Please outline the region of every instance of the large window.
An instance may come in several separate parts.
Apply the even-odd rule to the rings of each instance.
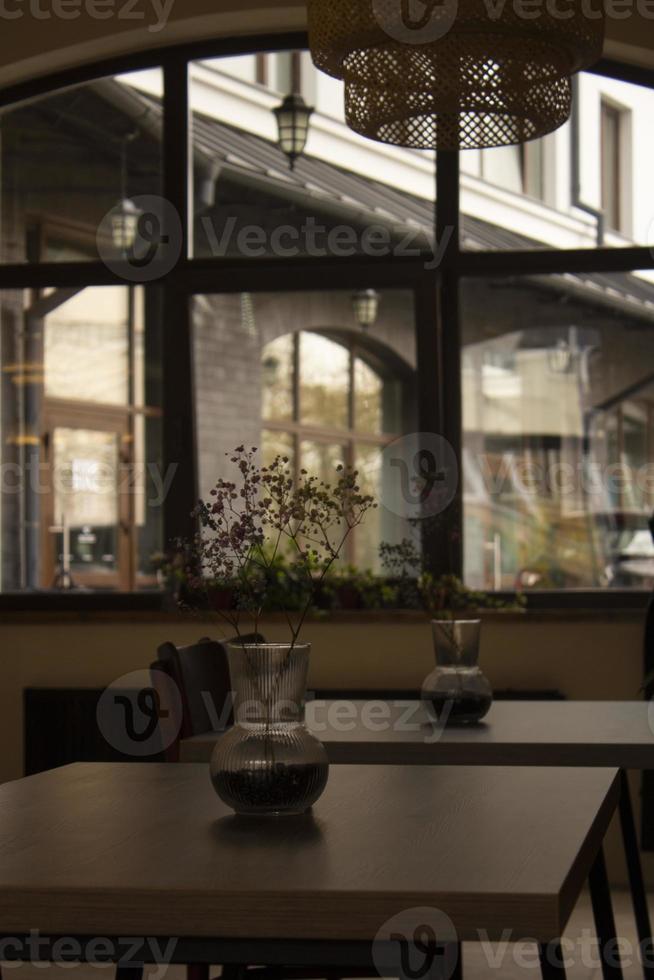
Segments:
[[[484,182],[520,195],[524,195],[542,201],[546,200],[545,174],[547,167],[548,147],[552,140],[540,139],[523,145],[485,150],[478,154],[477,169],[472,159],[468,172],[477,173]]]
[[[543,588],[654,587],[654,547],[647,523],[654,507],[653,422],[654,400],[654,281],[640,276],[615,275],[583,278],[551,276],[535,280],[524,278],[463,282],[463,357],[465,557],[466,581],[482,588]]]
[[[0,293],[2,324],[2,543],[2,590],[67,588],[124,590],[155,587],[155,555],[161,551],[161,515],[162,493],[159,333],[156,297],[140,288],[116,286],[49,290],[34,296],[21,291]]]
[[[344,124],[342,85],[314,71],[301,35],[250,50],[169,49],[160,54],[161,66],[99,78],[27,98],[1,111],[0,340],[3,489],[0,534],[1,590],[29,590],[93,592],[154,589],[162,553],[178,538],[193,533],[193,505],[225,471],[225,453],[243,441],[328,478],[340,461],[353,463],[382,505],[351,545],[347,559],[358,567],[377,569],[380,540],[398,541],[407,532],[407,512],[391,504],[385,450],[407,434],[446,439],[462,477],[424,535],[417,530],[426,567],[488,589],[648,589],[654,582],[654,552],[647,524],[654,501],[649,471],[654,445],[654,350],[650,342],[654,306],[653,195],[651,179],[653,88],[588,72],[577,78],[571,123],[532,145],[443,156],[375,144],[353,135]],[[293,89],[315,106],[306,151],[292,170],[277,143],[273,108]],[[378,295],[377,313],[366,326],[356,319],[352,295],[372,288]],[[419,455],[399,461],[412,473]]]

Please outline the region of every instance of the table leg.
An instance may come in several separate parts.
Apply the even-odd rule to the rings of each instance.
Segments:
[[[462,980],[462,948],[461,943],[455,942],[451,942],[441,946],[432,961],[428,972],[421,980]],[[343,976],[347,976],[346,972]]]
[[[454,959],[452,971],[449,975],[449,980],[463,980],[462,944],[460,942],[452,945],[452,956]]]
[[[621,768],[620,777],[619,816],[628,873],[631,895],[639,942],[641,960],[646,980],[654,980],[654,966],[652,933],[646,892],[644,883],[638,842],[635,825],[627,772]]]
[[[143,976],[143,965],[135,965],[131,964],[127,966],[118,964],[116,968],[115,980],[142,980]]]
[[[542,980],[565,980],[566,974],[560,941],[556,940],[546,944],[539,944],[539,955]]]
[[[589,886],[601,961],[603,980],[622,980],[622,971],[616,937],[616,933],[611,896],[604,857],[603,848],[599,850],[589,874]]]
[[[209,967],[204,964],[195,964],[186,966],[186,976],[187,980],[209,980]]]

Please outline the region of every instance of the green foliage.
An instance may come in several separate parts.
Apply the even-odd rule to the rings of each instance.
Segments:
[[[453,619],[460,612],[474,612],[486,609],[503,610],[523,610],[527,601],[521,594],[509,600],[490,595],[485,592],[468,589],[457,576],[450,574],[437,577],[423,569],[421,556],[413,541],[406,538],[397,544],[382,543],[380,547],[380,557],[384,568],[393,576],[398,594],[411,603],[410,608],[422,608],[434,619]]]
[[[258,614],[283,610],[303,616],[310,610],[316,615],[326,615],[333,610],[383,610],[402,609],[423,611],[435,619],[452,619],[463,613],[468,614],[484,610],[520,611],[526,607],[526,599],[522,594],[508,600],[485,592],[468,589],[455,575],[435,576],[423,569],[422,558],[413,541],[405,537],[399,544],[381,543],[379,551],[384,574],[380,575],[348,565],[335,566],[328,575],[323,574],[324,563],[307,548],[302,562],[298,563],[292,547],[283,550],[265,541],[257,550],[256,559],[243,565],[241,576],[206,574],[201,579],[188,573],[197,557],[193,549],[184,556],[176,554],[173,559],[158,564],[165,572],[169,586],[187,608],[225,613],[230,616],[250,610],[255,601]],[[243,597],[243,581],[248,581],[248,593]]]
[[[475,612],[483,610],[508,610],[519,611],[526,607],[526,598],[519,594],[513,599],[503,599],[484,592],[468,589],[456,575],[447,575],[436,577],[424,572],[420,577],[418,587],[423,600],[423,605],[433,619],[454,619],[458,612]]]

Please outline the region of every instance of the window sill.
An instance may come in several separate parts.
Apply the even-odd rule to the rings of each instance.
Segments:
[[[193,616],[171,607],[169,597],[161,593],[42,593],[17,593],[0,595],[0,624],[33,624],[74,622],[78,623],[125,622],[148,623],[170,622],[187,623],[200,622],[224,624],[217,614]],[[642,622],[651,596],[650,592],[616,591],[597,591],[535,592],[528,595],[528,607],[522,610],[481,610],[478,617],[489,623],[530,623],[581,622]],[[418,610],[340,609],[316,613],[308,617],[309,622],[343,625],[358,625],[378,623],[415,624],[428,621],[428,615]],[[280,613],[266,613],[262,619],[272,623],[285,623],[285,616]],[[501,598],[511,598],[508,593]]]

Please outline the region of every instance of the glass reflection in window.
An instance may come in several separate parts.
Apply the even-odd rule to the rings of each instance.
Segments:
[[[294,412],[293,399],[294,354],[295,350],[294,335],[288,334],[274,340],[266,346],[261,362],[262,384],[262,417],[274,420],[287,420],[292,418]]]
[[[315,333],[303,332],[300,336],[300,372],[299,393],[301,421],[305,424],[343,428],[348,427],[349,354],[347,348]]]
[[[122,287],[85,288],[52,311],[47,317],[44,336],[45,396],[115,405],[127,404],[129,391],[129,291]]]

